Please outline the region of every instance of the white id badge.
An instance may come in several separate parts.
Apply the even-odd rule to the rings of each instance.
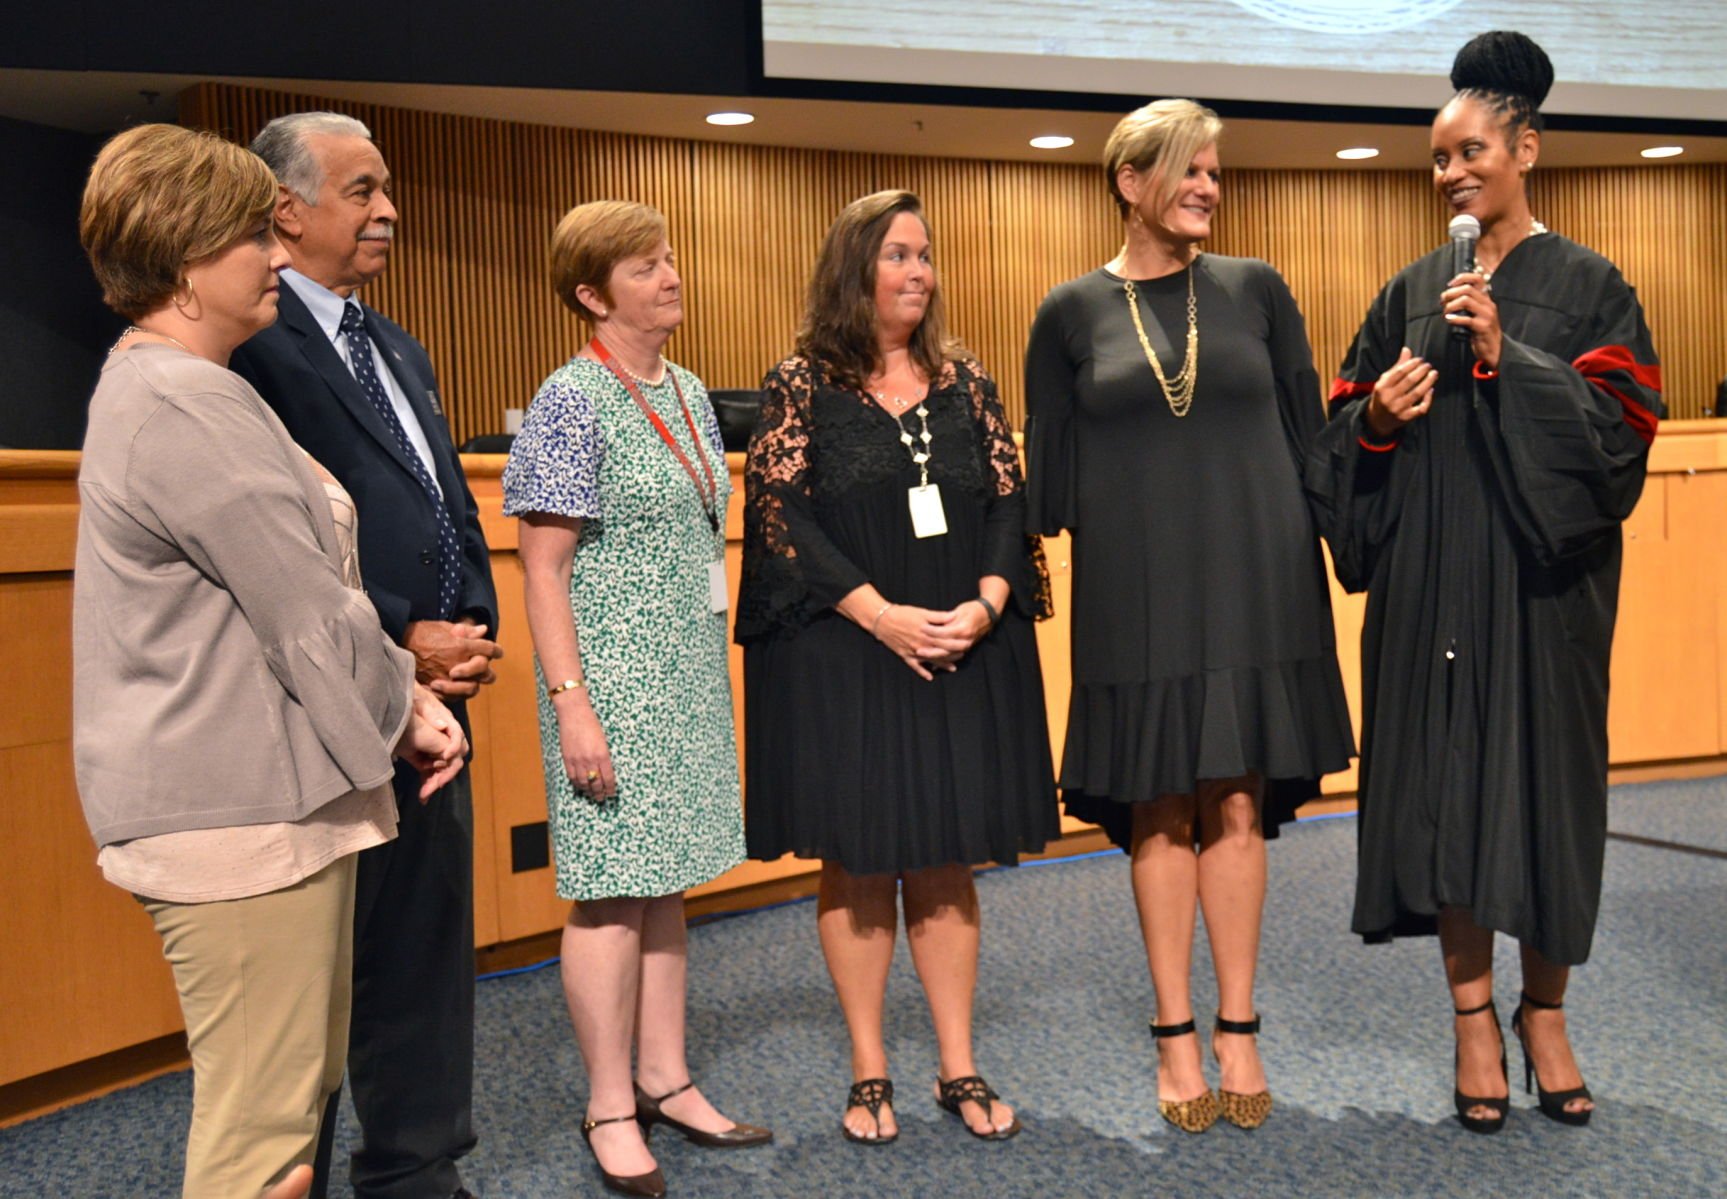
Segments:
[[[938,484],[930,484],[926,486],[913,487],[908,490],[909,507],[915,536],[920,539],[944,535],[948,532]]]
[[[724,561],[711,561],[708,565],[708,575],[711,612],[722,613],[728,609],[728,587]]]

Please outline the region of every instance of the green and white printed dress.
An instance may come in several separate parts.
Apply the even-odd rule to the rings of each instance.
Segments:
[[[711,610],[708,563],[724,559],[723,514],[731,488],[716,420],[703,383],[689,372],[669,363],[663,383],[640,389],[701,476],[699,452],[713,470],[722,529],[712,530],[692,480],[617,378],[599,362],[575,357],[548,376],[531,404],[512,449],[503,480],[506,514],[543,513],[583,519],[574,559],[570,595],[590,699],[605,733],[619,784],[617,797],[598,805],[576,793],[564,771],[556,717],[538,663],[540,730],[558,894],[565,899],[660,896],[706,882],[741,862],[745,850],[728,665],[726,613]],[[702,437],[694,447],[672,381],[674,373]]]

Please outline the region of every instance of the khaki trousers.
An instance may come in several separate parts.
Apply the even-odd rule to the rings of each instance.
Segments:
[[[294,887],[244,899],[188,905],[144,900],[172,968],[186,1025],[194,1073],[194,1100],[183,1187],[183,1199],[252,1199],[297,1164],[312,1162],[325,1101],[341,1087],[346,1052],[352,976],[352,918],[356,856],[349,854]]]

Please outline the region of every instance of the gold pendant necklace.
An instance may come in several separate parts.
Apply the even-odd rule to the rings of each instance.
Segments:
[[[1164,395],[1171,412],[1177,418],[1186,417],[1192,405],[1197,381],[1198,338],[1192,262],[1188,267],[1187,326],[1186,348],[1182,367],[1173,379],[1166,378],[1159,359],[1146,334],[1139,309],[1136,289],[1133,280],[1124,280],[1124,289],[1139,342]]]

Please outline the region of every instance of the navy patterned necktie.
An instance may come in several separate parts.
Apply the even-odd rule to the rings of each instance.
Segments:
[[[376,369],[371,343],[360,306],[348,302],[344,307],[339,330],[346,336],[353,373],[363,392],[393,437],[431,503],[437,521],[439,548],[439,619],[453,620],[461,575],[461,562],[458,538],[445,501],[421,456],[408,437]]]

